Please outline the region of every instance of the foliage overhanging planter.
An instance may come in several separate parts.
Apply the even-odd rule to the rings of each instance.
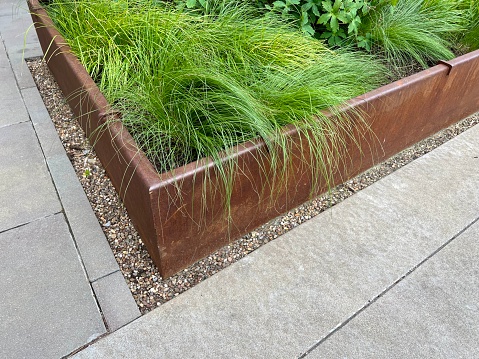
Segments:
[[[224,188],[216,177],[214,162],[206,159],[181,167],[167,173],[158,174],[119,121],[108,121],[118,115],[109,111],[108,103],[77,58],[70,53],[65,41],[53,27],[51,21],[37,0],[29,0],[29,5],[41,45],[51,70],[87,135],[91,136],[96,152],[122,199],[151,256],[164,278],[171,275],[256,227],[308,200],[310,196],[323,193],[329,188],[327,183],[318,181],[312,189],[311,174],[304,162],[308,157],[307,144],[301,143],[294,128],[285,129],[292,140],[298,144],[292,150],[298,153],[290,167],[291,178],[276,188],[271,194],[270,177],[274,175],[268,166],[268,159],[261,150],[265,145],[260,141],[242,144],[235,155],[239,170],[234,175],[234,185],[231,197],[230,223],[224,212]],[[368,128],[359,125],[353,137],[347,140],[345,158],[338,161],[338,167],[333,170],[332,184],[336,185],[362,172],[417,142],[479,110],[479,51],[475,51],[380,88],[351,100],[349,112],[352,119],[358,112],[366,114]],[[208,175],[209,181],[202,181]]]

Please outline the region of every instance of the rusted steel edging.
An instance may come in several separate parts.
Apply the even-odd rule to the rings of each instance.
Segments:
[[[353,140],[349,140],[347,146],[347,156],[335,174],[332,184],[336,185],[359,174],[419,141],[478,111],[479,111],[479,50],[451,61],[454,71],[445,65],[438,65],[419,73],[369,92],[350,101],[352,112],[357,111],[365,114],[369,130],[360,129]],[[204,226],[192,226],[190,217],[199,222],[200,217],[182,208],[174,201],[167,200],[159,201],[159,210],[154,212],[158,217],[155,223],[162,223],[162,230],[169,236],[159,236],[160,252],[166,254],[161,258],[168,268],[180,262],[180,268],[186,266],[190,257],[201,258],[227,242],[226,237],[236,238],[252,230],[271,219],[305,202],[313,195],[324,193],[329,187],[322,181],[311,193],[311,177],[307,170],[294,162],[291,176],[294,180],[287,186],[277,189],[272,202],[267,194],[260,199],[257,188],[266,183],[263,172],[254,158],[261,150],[263,143],[259,142],[256,146],[250,144],[248,150],[237,157],[238,165],[243,171],[238,173],[231,201],[233,224],[229,227],[227,220],[221,216],[221,204],[216,201],[208,202],[209,218]],[[184,179],[184,197],[189,198],[200,191],[204,174],[201,168],[196,169],[197,183],[191,183]],[[168,192],[168,187],[161,187],[157,198],[170,198],[162,192]],[[184,167],[185,173],[190,173],[195,170],[196,164],[190,164]],[[297,139],[297,133],[290,131],[290,136]],[[207,238],[207,241],[195,241],[196,238]],[[188,243],[194,243],[193,249],[189,247]]]
[[[94,82],[79,61],[73,54],[63,38],[53,26],[52,22],[38,0],[29,0],[28,3],[40,43],[49,67],[79,122],[93,145],[97,154],[113,184],[123,201],[135,226],[139,232],[156,264],[161,268],[159,251],[155,241],[156,235],[150,203],[150,191],[159,185],[158,175],[151,164],[137,147],[132,137],[123,127],[119,121],[110,121],[110,108],[107,101]]]
[[[277,183],[273,189],[271,181],[276,175],[272,172],[263,141],[250,142],[237,146],[230,156],[235,158],[237,165],[228,222],[224,206],[225,190],[217,178],[214,164],[207,158],[158,175],[118,120],[95,136],[95,149],[115,187],[120,194],[155,263],[163,276],[169,276],[209,254],[215,250],[277,216],[305,202],[313,195],[324,193],[329,186],[320,179],[314,189],[310,171],[303,161],[308,159],[308,145],[302,143],[296,130],[291,127],[284,129],[293,143],[293,161],[289,170],[289,183]],[[438,65],[350,100],[350,117],[354,120],[356,111],[365,115],[368,129],[359,122],[353,139],[346,139],[345,155],[336,163],[339,167],[333,170],[332,184],[336,185],[362,172],[417,142],[479,110],[479,50]],[[88,135],[93,135],[98,127],[103,127],[110,111],[106,100],[56,30],[51,28],[51,22],[36,0],[30,0],[29,4],[42,46],[50,67],[70,104]],[[80,92],[81,96],[71,96]]]

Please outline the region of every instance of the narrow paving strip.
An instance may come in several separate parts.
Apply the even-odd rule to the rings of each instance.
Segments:
[[[115,330],[137,318],[140,314],[137,307],[65,152],[25,62],[25,58],[42,56],[41,50],[34,30],[24,33],[33,24],[24,1],[0,0],[0,149],[0,264],[0,280],[2,287],[0,294],[0,358],[58,358],[68,355],[102,335]]]
[[[361,311],[366,315],[380,305],[382,298],[376,298],[391,289],[390,297],[396,285],[414,286],[407,274],[424,264],[423,283],[434,284],[439,278],[426,265],[463,237],[459,235],[479,218],[479,127],[476,126],[438,148],[261,248],[185,293],[78,353],[74,358],[193,358],[216,357],[239,358],[293,358],[311,350],[320,350],[322,341],[336,328],[347,327]],[[378,315],[372,325],[382,319],[384,326],[417,333],[425,340],[437,338],[439,328],[420,325],[416,322],[408,323],[396,315],[382,317]],[[432,317],[449,305],[454,298],[437,296],[437,306],[408,306],[422,316]],[[460,272],[461,250],[442,257],[452,269]],[[458,297],[473,299],[467,286],[447,289]],[[462,313],[456,318],[465,318],[473,308],[458,300],[454,309]],[[459,345],[463,341],[460,328],[450,333],[455,339],[448,342]],[[374,347],[365,346],[365,357],[375,357]],[[472,331],[466,342],[479,341],[479,333]],[[428,297],[427,289],[416,285],[417,289],[425,301]],[[340,346],[353,347],[358,343],[339,340]],[[437,354],[448,353],[453,349],[439,346]],[[471,271],[478,272],[478,262],[470,261]],[[477,246],[470,246],[470,256],[477,256]],[[380,347],[383,352],[388,352],[386,340]],[[334,332],[325,343],[336,338]],[[365,319],[361,325],[368,327]]]

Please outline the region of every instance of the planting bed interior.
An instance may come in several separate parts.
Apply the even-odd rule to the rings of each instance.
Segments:
[[[119,115],[109,110],[108,103],[79,61],[73,56],[37,0],[30,0],[29,4],[40,41],[50,68],[87,135],[91,137],[97,154],[121,197],[152,258],[164,277],[171,275],[204,257],[218,248],[306,201],[313,195],[324,193],[331,186],[343,182],[415,143],[479,110],[479,51],[464,55],[350,100],[346,111],[353,120],[358,112],[366,115],[367,126],[358,126],[353,138],[348,137],[344,156],[330,170],[334,177],[329,181],[313,183],[308,167],[303,162],[308,156],[308,144],[300,140],[294,128],[286,128],[288,135],[296,144],[293,148],[297,153],[289,168],[290,176],[287,182],[278,181],[273,194],[269,185],[274,174],[268,167],[268,157],[264,155],[264,143],[260,141],[246,143],[238,146],[235,155],[239,170],[234,175],[234,186],[231,195],[229,218],[225,213],[224,205],[225,189],[217,175],[213,160],[204,159],[159,175],[119,121],[109,121]],[[257,159],[262,156],[261,167]]]

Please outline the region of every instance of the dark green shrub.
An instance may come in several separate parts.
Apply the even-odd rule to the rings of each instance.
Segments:
[[[359,47],[369,50],[371,46],[370,37],[369,33],[362,31],[363,23],[367,22],[371,12],[377,12],[385,6],[389,7],[396,4],[397,0],[280,0],[265,4],[266,8],[273,12],[280,13],[282,17],[294,19],[304,32],[314,37],[326,40],[330,46],[338,46],[346,43],[353,42]]]

